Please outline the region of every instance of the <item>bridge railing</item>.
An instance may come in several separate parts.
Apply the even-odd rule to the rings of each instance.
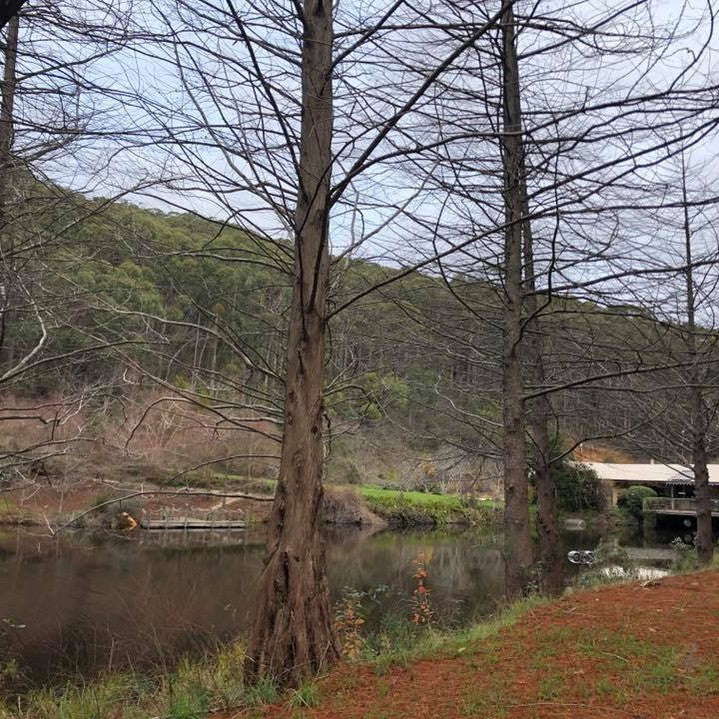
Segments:
[[[650,497],[644,499],[643,507],[645,511],[652,512],[673,511],[691,513],[696,513],[696,502],[695,498]],[[715,499],[711,501],[711,512],[719,512],[719,500]]]
[[[231,524],[247,523],[247,510],[230,505],[205,508],[188,508],[169,506],[148,510],[143,509],[139,521],[142,527],[148,529],[160,529],[195,528],[201,526],[211,529],[216,526],[221,527]]]

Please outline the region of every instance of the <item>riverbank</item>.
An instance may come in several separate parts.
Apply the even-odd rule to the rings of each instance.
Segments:
[[[610,716],[638,719],[715,719],[719,714],[719,571],[709,571],[666,578],[656,582],[608,587],[577,593],[551,603],[526,608],[514,622],[478,628],[430,648],[422,658],[379,670],[373,665],[345,665],[316,684],[313,707],[305,707],[301,716],[314,719],[390,719],[417,715],[426,718],[468,717],[522,719],[598,719]],[[219,715],[224,719],[241,716],[292,717],[297,715],[287,703],[252,711]]]
[[[66,525],[80,528],[89,526],[110,525],[118,512],[128,511],[139,523],[142,516],[170,513],[174,516],[201,517],[213,512],[252,524],[260,524],[267,521],[276,484],[275,480],[219,475],[211,480],[174,487],[145,481],[112,482],[96,479],[50,484],[35,483],[26,487],[9,488],[0,495],[0,525],[35,525],[55,528]],[[377,487],[372,485],[331,485],[326,486],[324,513],[326,524],[346,526],[439,527],[450,526],[486,526],[499,519],[500,504],[492,500],[448,494],[429,493]],[[124,497],[129,498],[115,504],[111,503]]]
[[[237,719],[244,717],[327,719],[390,719],[411,716],[528,719],[596,719],[612,716],[639,719],[715,719],[719,714],[719,654],[715,648],[719,632],[719,574],[716,570],[670,577],[657,582],[616,585],[574,593],[556,601],[524,600],[503,613],[497,620],[445,636],[429,631],[417,637],[414,645],[397,650],[391,646],[375,660],[347,662],[319,680],[279,697],[270,683],[248,688],[241,683],[242,645],[232,644],[201,661],[184,662],[173,674],[155,677],[128,673],[111,675],[84,686],[30,693],[16,705],[0,708],[1,719],[146,719],[151,716],[166,719]]]

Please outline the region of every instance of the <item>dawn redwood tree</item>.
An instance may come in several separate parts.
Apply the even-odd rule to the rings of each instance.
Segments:
[[[633,303],[638,319],[634,320],[636,337],[642,341],[644,355],[652,354],[662,364],[656,373],[629,378],[624,403],[636,415],[652,419],[627,433],[627,446],[636,453],[667,464],[684,466],[678,471],[677,484],[693,485],[697,525],[695,544],[700,563],[710,563],[714,550],[708,465],[719,453],[717,422],[719,410],[719,373],[716,290],[718,281],[719,253],[716,229],[716,183],[707,165],[711,157],[708,147],[701,143],[694,153],[695,161],[687,167],[684,148],[667,173],[657,177],[653,193],[664,202],[650,211],[639,212],[632,222],[653,232],[656,251],[655,273],[648,283],[637,283]]]
[[[524,381],[539,387],[545,384],[544,354],[536,287],[532,225],[527,186],[527,173],[522,120],[521,91],[513,3],[505,1],[502,25],[502,101],[504,125],[502,138],[505,185],[504,199],[505,207],[504,286],[506,298],[504,313],[503,366],[503,389],[505,529],[505,576],[508,596],[516,596],[526,584],[528,568],[532,562],[528,500],[528,484],[525,442],[525,425],[533,446],[535,483],[537,495],[537,522],[541,563],[540,582],[545,593],[556,594],[562,590],[564,560],[558,524],[557,507],[552,474],[551,442],[547,425],[551,410],[547,394],[524,402]]]
[[[502,349],[502,407],[503,431],[505,559],[506,592],[510,596],[518,595],[526,583],[532,560],[530,533],[527,466],[525,456],[525,419],[524,410],[521,348],[523,313],[522,264],[523,164],[521,110],[513,8],[514,0],[504,0],[502,6],[502,57],[503,121],[502,138],[504,181],[505,226],[504,235],[504,267],[503,282],[505,298],[503,342]]]
[[[324,337],[329,314],[327,306],[329,283],[329,223],[331,206],[338,202],[354,178],[374,164],[373,154],[400,121],[409,115],[443,72],[493,25],[498,15],[472,32],[469,38],[451,48],[446,58],[431,70],[388,117],[382,117],[361,154],[333,187],[330,182],[333,159],[332,146],[332,73],[337,61],[333,56],[332,6],[323,0],[305,0],[303,12],[301,133],[299,151],[299,190],[295,219],[293,296],[288,333],[284,429],[278,485],[269,528],[266,562],[259,585],[259,603],[245,667],[250,679],[270,675],[285,684],[296,684],[338,658],[341,653],[333,630],[324,567],[324,550],[320,532],[320,506],[323,494],[324,450],[322,440],[324,416],[323,388],[325,357]],[[401,157],[421,151],[422,144],[406,149],[393,149],[386,157]],[[373,29],[378,30],[399,7],[399,3],[392,5]],[[361,30],[360,38],[372,37],[372,30]],[[360,298],[373,290],[372,286],[355,295]],[[352,298],[332,314],[352,303]]]
[[[667,288],[662,292],[637,298],[656,314],[659,324],[654,334],[656,345],[677,366],[637,384],[634,400],[639,412],[656,414],[656,421],[633,436],[639,449],[662,462],[686,465],[687,484],[693,480],[697,521],[695,543],[700,563],[709,564],[714,552],[708,464],[717,452],[717,414],[719,410],[719,375],[717,354],[716,305],[715,292],[719,254],[716,241],[714,201],[716,190],[711,179],[706,180],[702,189],[688,186],[688,175],[697,178],[692,184],[698,186],[700,176],[712,177],[698,170],[696,162],[690,172],[682,152],[678,168],[667,178],[667,185],[680,184],[681,200],[654,217],[646,219],[646,223],[657,222],[657,236],[666,238],[663,246],[676,260],[675,271],[667,271],[660,286]]]
[[[683,224],[685,246],[686,318],[686,330],[683,334],[687,352],[688,368],[688,384],[690,408],[691,454],[696,500],[697,528],[695,543],[700,562],[705,565],[710,563],[713,555],[712,516],[712,503],[710,498],[707,447],[707,439],[712,415],[716,415],[716,409],[709,411],[704,397],[703,386],[706,369],[699,363],[703,356],[697,346],[697,291],[693,261],[691,224],[687,192],[686,166],[682,155],[681,172]],[[704,331],[704,340],[708,339]],[[708,341],[713,345],[713,338]]]
[[[542,394],[536,398],[525,400],[529,436],[533,447],[533,465],[537,502],[537,526],[541,567],[539,581],[542,592],[549,595],[560,594],[564,585],[564,550],[559,524],[556,492],[555,488],[553,448],[549,430],[549,420],[553,413],[549,394]],[[532,228],[526,188],[526,169],[523,155],[522,181],[523,207],[524,305],[526,316],[523,329],[525,345],[525,383],[537,387],[546,387],[545,357],[546,351],[535,277],[535,271]]]
[[[554,411],[549,397],[587,396],[613,378],[658,369],[657,357],[644,353],[647,366],[637,366],[626,347],[601,346],[591,326],[583,336],[576,324],[585,298],[603,307],[620,301],[629,277],[655,271],[638,254],[636,238],[621,225],[612,227],[610,218],[630,204],[646,205],[650,174],[690,136],[694,142],[715,127],[711,107],[712,79],[693,70],[706,49],[705,32],[697,31],[697,55],[680,68],[668,67],[660,74],[654,65],[645,66],[643,58],[670,56],[667,50],[687,35],[671,22],[654,24],[651,8],[629,3],[599,12],[588,2],[565,8],[504,3],[500,40],[495,55],[479,49],[445,87],[437,112],[447,136],[457,126],[457,139],[435,154],[426,152],[427,164],[439,163],[446,173],[435,173],[436,186],[447,192],[450,210],[436,236],[453,244],[451,261],[443,258],[440,271],[460,307],[491,323],[501,318],[504,331],[501,362],[506,549],[508,592],[516,595],[530,562],[527,499],[526,435],[534,452],[543,590],[556,593],[561,584],[563,558],[551,475],[553,462],[548,422],[550,415],[569,446],[591,437],[605,438],[628,431],[587,419],[581,432]],[[453,278],[463,272],[477,284],[499,287],[495,308],[472,301]],[[496,137],[501,141],[503,187],[501,191],[491,183],[500,174],[482,155],[483,144]],[[488,434],[482,415],[458,406],[456,413]],[[460,27],[468,11],[464,4],[446,0]],[[653,32],[632,37],[625,30],[630,25],[652,25]],[[461,340],[482,359],[473,361],[478,367],[486,363],[487,349]],[[518,67],[520,60],[532,79],[520,89]],[[446,342],[454,329],[445,324],[432,332]],[[493,246],[490,234],[502,227],[504,247]],[[572,77],[585,70],[587,74],[577,90]],[[457,217],[468,240],[457,239]],[[522,103],[527,105],[528,128],[522,124]],[[543,346],[545,335],[554,337],[548,352]],[[711,25],[689,22],[693,30]],[[545,371],[545,354],[550,357],[551,370]],[[531,175],[525,158],[532,153]],[[525,495],[515,504],[519,487]],[[620,51],[616,36],[625,37]],[[485,396],[492,388],[477,388]],[[513,48],[520,37],[520,52]]]
[[[144,86],[144,75],[127,91],[142,118],[132,117],[132,126],[143,125],[145,134],[138,143],[160,170],[159,182],[170,205],[180,206],[171,193],[183,190],[213,204],[218,235],[208,238],[205,252],[221,261],[272,263],[293,286],[284,341],[287,359],[276,378],[284,383],[283,433],[277,494],[270,523],[265,567],[260,581],[258,607],[247,655],[246,672],[250,680],[269,676],[283,685],[296,684],[339,657],[329,608],[320,525],[327,420],[324,409],[325,333],[332,318],[373,291],[413,271],[385,272],[366,280],[358,263],[359,281],[348,296],[329,296],[344,268],[372,240],[378,243],[398,231],[424,231],[424,224],[407,212],[408,205],[419,204],[423,187],[397,190],[399,200],[379,181],[439,138],[425,126],[419,109],[431,102],[435,81],[498,22],[499,12],[448,43],[427,17],[432,7],[413,9],[400,0],[369,9],[310,0],[303,4],[266,2],[235,9],[229,2],[205,3],[200,12],[194,2],[153,0],[154,21],[136,32],[142,39],[134,52],[155,62],[162,88],[156,93]],[[211,248],[227,221],[243,232],[253,251],[233,256]],[[425,57],[428,37],[436,42],[440,57],[428,70],[406,60],[409,56]],[[177,83],[178,93],[167,93],[166,82]],[[162,317],[146,317],[160,326]],[[254,358],[263,351],[253,347]]]
[[[329,270],[329,227],[333,108],[332,87],[333,43],[332,3],[322,0],[303,0],[302,74],[302,110],[299,152],[299,188],[295,218],[293,291],[287,340],[287,366],[285,382],[284,429],[277,488],[268,529],[266,557],[257,595],[258,609],[246,657],[246,673],[251,679],[266,676],[278,678],[283,684],[297,684],[326,664],[332,664],[339,658],[340,648],[333,630],[324,559],[324,544],[320,534],[320,510],[323,494],[324,449],[323,445],[324,403],[325,332]]]
[[[528,560],[521,553],[528,540],[528,515],[518,518],[519,509],[512,506],[517,484],[526,482],[519,469],[524,450],[520,438],[520,407],[523,399],[528,434],[534,449],[537,496],[537,520],[542,571],[540,580],[546,593],[559,593],[563,580],[563,557],[552,474],[552,449],[547,422],[552,413],[548,392],[540,391],[548,383],[544,367],[540,301],[552,310],[552,269],[557,267],[557,252],[552,242],[550,259],[541,269],[534,261],[534,243],[525,143],[534,143],[540,174],[548,172],[549,185],[557,177],[550,174],[565,166],[561,136],[566,131],[559,121],[554,129],[557,144],[555,158],[549,161],[550,153],[523,124],[513,3],[505,3],[502,27],[502,82],[504,199],[505,213],[504,282],[503,406],[505,481],[505,525],[508,561],[516,565],[507,567],[507,588],[511,595],[521,587],[522,565]],[[582,209],[593,194],[617,194],[617,203],[635,191],[638,196],[647,180],[640,172],[629,182],[626,170],[621,169],[622,158],[602,158],[602,150],[596,151],[593,131],[583,134],[581,143],[588,150],[583,172],[595,173],[592,162],[603,176],[589,194],[569,192],[564,198],[558,193],[555,199],[564,203],[566,209],[586,213],[588,208]],[[661,164],[665,146],[676,152],[685,129],[670,125],[659,143],[637,142],[636,152],[654,157],[642,163],[648,167]],[[671,43],[678,33],[671,27],[637,45],[638,55],[654,53],[663,44]],[[659,106],[670,118],[674,103],[681,105],[681,98],[662,94]],[[521,19],[522,28],[550,26],[546,18],[533,18],[531,13]],[[518,256],[520,216],[524,243],[524,283],[520,279],[523,261]],[[580,179],[580,173],[574,177],[570,174],[559,182],[562,193]],[[700,75],[705,84],[704,103],[708,100],[711,82]],[[577,105],[575,112],[580,115],[589,109],[586,102]],[[653,102],[651,92],[644,97],[638,92],[639,102]],[[526,314],[521,316],[514,305],[522,300]],[[713,124],[711,119],[703,129],[696,128],[698,138]],[[603,249],[590,262],[611,254]],[[520,363],[525,367],[524,378],[515,365]],[[699,404],[695,401],[694,416],[700,416]],[[532,392],[526,392],[523,382],[532,385]],[[594,269],[598,283],[603,270]],[[561,217],[562,208],[559,203],[554,211]],[[571,284],[561,291],[572,295]],[[518,363],[513,355],[513,350],[522,357]],[[572,167],[571,150],[566,167]],[[582,252],[578,247],[572,251],[579,257]],[[617,103],[620,108],[628,100],[624,98]],[[691,90],[702,92],[698,83]],[[535,176],[533,187],[536,195],[537,180]],[[702,111],[709,115],[706,103]],[[538,288],[538,277],[544,287]],[[623,117],[620,109],[616,117]]]
[[[552,443],[549,430],[549,420],[553,413],[549,394],[543,394],[533,399],[524,399],[528,433],[533,449],[533,465],[537,502],[537,529],[539,541],[540,563],[539,583],[544,594],[558,595],[564,587],[564,555],[562,537],[560,533],[556,494],[553,473]],[[515,80],[511,89],[517,96],[514,101],[518,109],[520,121],[518,140],[520,151],[519,181],[520,185],[522,218],[523,283],[522,284],[524,316],[522,330],[524,345],[524,384],[543,388],[546,384],[545,357],[546,351],[541,316],[542,309],[537,290],[537,272],[534,259],[534,239],[527,181],[527,162],[521,110],[521,83],[516,45],[513,43],[504,49],[509,52],[515,73]],[[551,295],[545,291],[541,300],[547,304],[551,303]]]

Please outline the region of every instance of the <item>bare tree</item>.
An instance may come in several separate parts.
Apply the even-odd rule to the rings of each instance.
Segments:
[[[278,483],[269,527],[266,559],[258,592],[258,612],[245,661],[249,677],[275,676],[284,684],[297,684],[326,664],[333,664],[341,653],[333,632],[324,561],[324,546],[319,527],[323,489],[324,449],[323,445],[324,403],[325,331],[329,270],[329,223],[332,152],[332,86],[333,40],[332,6],[323,0],[305,0],[303,8],[302,71],[302,118],[299,151],[299,191],[295,217],[294,284],[289,328],[283,441]]]
[[[522,217],[525,204],[523,188],[523,156],[521,140],[522,128],[518,66],[515,42],[515,24],[512,1],[502,3],[503,147],[505,222],[504,261],[503,285],[506,298],[502,354],[504,451],[505,573],[508,596],[517,596],[525,585],[532,560],[530,533],[527,469],[525,455],[525,429],[521,350],[523,315],[522,269]]]
[[[715,213],[713,179],[699,180],[706,173],[697,171],[698,163],[689,171],[683,151],[657,190],[663,185],[671,205],[641,219],[645,226],[653,226],[665,261],[676,260],[673,267],[668,267],[655,287],[636,298],[637,306],[642,306],[652,313],[654,327],[645,336],[653,351],[665,358],[667,369],[632,383],[635,411],[653,416],[653,422],[630,433],[628,438],[639,452],[663,463],[683,465],[687,468],[676,477],[677,484],[693,485],[697,522],[695,542],[700,562],[706,565],[713,555],[712,510],[709,482],[708,463],[717,452],[717,414],[719,408],[717,360],[716,307],[714,292],[717,281],[717,256],[716,234],[713,228]],[[680,185],[681,199],[676,201],[675,183]]]
[[[619,54],[612,42],[624,29],[612,25],[620,15],[639,25],[638,7],[628,4],[606,16],[586,15],[581,7],[571,20],[534,8],[512,20],[522,31],[526,49],[514,53],[507,21],[502,24],[501,49],[493,56],[476,47],[476,64],[465,63],[452,86],[445,86],[441,114],[446,145],[425,155],[442,165],[432,181],[448,195],[446,219],[433,230],[452,246],[449,260],[437,253],[442,275],[459,305],[487,323],[497,323],[501,312],[504,329],[502,362],[505,481],[508,541],[520,549],[520,560],[507,549],[509,593],[517,592],[514,574],[528,564],[528,520],[521,500],[521,522],[512,513],[511,493],[518,482],[526,487],[526,469],[519,406],[526,403],[530,436],[535,449],[540,543],[543,565],[550,570],[544,589],[556,592],[561,584],[562,554],[550,468],[570,450],[562,449],[553,458],[547,422],[550,418],[575,441],[581,441],[583,432],[560,419],[548,399],[571,387],[573,396],[597,396],[596,388],[632,374],[661,371],[663,360],[645,349],[639,366],[622,338],[601,347],[593,327],[582,336],[572,318],[586,312],[577,304],[587,299],[605,306],[631,296],[626,285],[674,268],[649,267],[627,228],[610,225],[628,208],[645,206],[651,175],[687,141],[701,142],[717,125],[709,104],[714,80],[696,69],[706,56],[706,39],[697,37],[698,53],[678,70],[668,68],[658,87],[653,69],[630,71],[632,83],[624,89],[619,77],[627,68],[627,58],[656,57],[658,66],[684,35],[672,22],[625,44]],[[569,77],[569,57],[583,63],[583,56],[595,59],[604,72],[593,77],[597,83],[556,99],[551,93]],[[503,267],[499,307],[473,300],[454,277],[466,272],[477,284],[497,282],[490,271],[501,263]],[[498,191],[491,181],[499,173],[481,160],[481,143],[498,135],[502,141],[502,221],[498,217]],[[604,425],[587,418],[585,437],[628,436],[628,427],[614,428],[609,417]],[[485,436],[493,433],[479,415],[455,406],[455,417],[475,424]],[[517,65],[521,58],[530,69],[532,80],[519,89]],[[491,244],[491,234],[500,226],[505,234],[501,252]],[[551,336],[555,348],[545,370],[543,339]],[[520,223],[524,228],[524,264],[517,256]],[[458,237],[452,225],[459,217],[471,242]],[[522,126],[521,96],[529,107],[530,123]],[[447,2],[461,25],[466,8]],[[499,99],[494,74],[501,62],[502,95]],[[526,371],[523,379],[516,366],[515,347]],[[500,132],[493,114],[499,107],[504,125]],[[486,352],[486,348],[463,338],[466,347]],[[446,324],[438,334],[456,336]],[[462,86],[463,72],[476,81]],[[646,123],[647,116],[663,118],[657,123]],[[516,302],[522,300],[524,315],[517,313]],[[691,109],[684,104],[684,97],[691,97]],[[574,355],[566,350],[576,342]],[[542,94],[545,80],[550,94]],[[484,110],[484,125],[477,119]]]
[[[124,41],[123,16],[116,3],[104,3],[99,7],[89,4],[80,12],[68,5],[26,6],[8,22],[3,45],[3,73],[0,113],[0,388],[4,401],[0,421],[12,423],[21,420],[37,425],[14,447],[4,443],[0,453],[0,465],[26,479],[49,457],[64,454],[75,440],[83,440],[80,432],[71,438],[60,429],[97,391],[89,386],[64,390],[56,381],[54,399],[32,397],[32,385],[41,386],[52,370],[57,374],[87,356],[108,347],[108,343],[67,342],[76,306],[60,279],[63,252],[71,242],[76,227],[109,201],[93,203],[55,182],[58,165],[67,173],[92,139],[102,144],[100,97],[111,93],[95,71]],[[76,188],[92,189],[95,170],[86,164]]]
[[[330,319],[384,283],[374,279],[329,306],[330,272],[340,277],[346,260],[411,216],[405,209],[421,194],[421,188],[402,201],[383,208],[385,189],[374,180],[398,162],[419,154],[430,138],[417,143],[407,129],[421,126],[421,112],[438,77],[451,70],[454,62],[495,25],[499,12],[445,47],[428,73],[406,63],[403,51],[420,54],[423,42],[435,29],[425,18],[426,9],[412,10],[399,2],[369,13],[350,7],[333,20],[331,8],[322,2],[308,0],[304,6],[268,4],[240,9],[207,3],[199,13],[190,3],[153,2],[154,17],[167,33],[150,26],[136,32],[144,40],[134,50],[176,76],[184,103],[169,108],[139,88],[128,88],[146,123],[147,151],[158,168],[164,189],[154,197],[173,203],[171,194],[181,189],[213,203],[218,230],[230,222],[244,230],[247,248],[234,258],[237,262],[264,262],[283,272],[293,287],[286,339],[286,364],[271,380],[284,382],[283,445],[276,501],[271,522],[266,566],[261,582],[259,610],[248,655],[247,671],[250,678],[272,675],[281,682],[295,684],[338,656],[327,600],[319,526],[323,468],[325,333]],[[230,262],[227,252],[212,253],[210,238],[202,254]],[[330,226],[340,251],[330,263]],[[262,347],[243,354],[259,365]],[[162,317],[136,313],[159,325]],[[214,326],[218,313],[208,313]],[[299,103],[292,89],[301,89]],[[233,329],[224,324],[223,337]]]

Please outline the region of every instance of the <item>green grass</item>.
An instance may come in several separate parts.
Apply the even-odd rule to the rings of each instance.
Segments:
[[[338,488],[346,486],[358,492],[370,510],[384,518],[392,524],[404,526],[463,524],[476,524],[487,525],[494,519],[496,510],[501,509],[501,504],[488,500],[477,500],[453,494],[439,494],[381,488],[374,485],[331,485]],[[172,483],[183,486],[186,484],[197,488],[216,489],[223,489],[270,495],[275,491],[276,481],[269,479],[252,479],[238,475],[217,474],[197,474],[191,475],[182,475]]]
[[[563,676],[553,675],[542,678],[539,683],[538,690],[538,696],[541,701],[549,702],[554,701],[560,698],[566,690],[566,681]]]
[[[515,602],[499,611],[495,617],[471,626],[449,631],[442,631],[430,628],[421,628],[404,621],[402,624],[407,630],[389,634],[380,651],[376,651],[376,642],[370,644],[370,652],[362,654],[361,660],[374,663],[376,673],[382,675],[395,666],[406,666],[419,660],[441,656],[471,656],[478,652],[482,655],[481,659],[491,662],[496,655],[492,651],[492,642],[503,628],[513,625],[527,613],[552,600],[536,595],[531,595]]]
[[[128,673],[107,676],[84,686],[75,686],[69,685],[61,689],[44,689],[33,692],[18,700],[17,704],[9,708],[0,704],[0,719],[106,719],[119,705],[127,708],[129,712],[138,709],[150,687],[141,677]]]
[[[372,511],[393,523],[405,526],[420,525],[473,524],[487,524],[491,522],[495,511],[498,507],[497,503],[487,500],[476,500],[451,494],[437,494],[414,491],[406,491],[381,488],[369,485],[362,485],[356,488]]]
[[[435,506],[443,506],[449,509],[463,509],[463,499],[457,495],[427,493],[416,491],[408,491],[388,489],[378,487],[370,485],[362,485],[358,488],[361,495],[367,499],[380,502],[395,502],[400,501],[413,504]]]
[[[295,690],[291,690],[291,693],[289,705],[294,708],[314,708],[318,706],[320,702],[320,695],[317,685],[313,683],[305,683]]]
[[[250,707],[259,706],[275,702],[280,697],[276,685],[267,679],[261,679],[256,684],[246,687],[242,694],[242,703],[246,706]]]
[[[172,673],[154,675],[138,672],[117,673],[101,676],[83,685],[70,683],[63,687],[38,689],[22,695],[15,701],[5,706],[0,698],[0,719],[105,719],[116,716],[125,719],[146,719],[151,716],[166,719],[206,719],[214,709],[233,709],[239,707],[251,707],[277,699],[276,689],[266,681],[251,687],[245,687],[242,682],[244,651],[240,644],[228,644],[212,654],[196,660],[183,660]]]
[[[191,685],[183,687],[180,691],[173,692],[169,699],[166,713],[167,719],[198,719],[207,715],[210,707],[210,697],[206,690],[199,686]]]
[[[469,689],[467,696],[463,703],[464,714],[482,717],[491,717],[501,719],[507,716],[508,707],[511,703],[511,690],[512,682],[510,677],[499,674],[495,674],[490,677],[487,685],[480,688]]]

